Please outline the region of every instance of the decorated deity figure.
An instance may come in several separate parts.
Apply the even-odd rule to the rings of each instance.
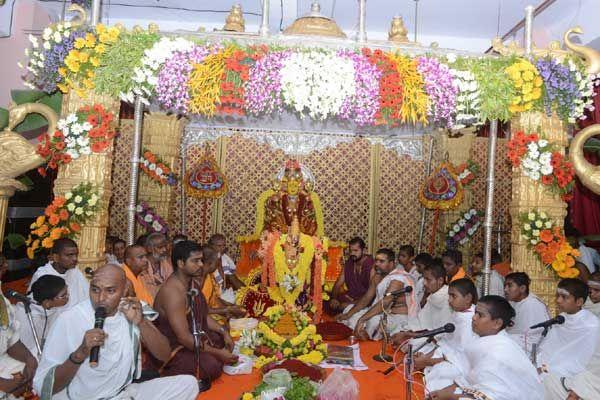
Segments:
[[[322,214],[318,196],[312,190],[314,180],[312,175],[306,167],[302,166],[295,160],[289,160],[277,176],[272,189],[264,193],[265,199],[263,208],[264,222],[258,221],[256,234],[261,234],[263,230],[276,231],[286,234],[294,219],[298,218],[300,232],[312,236],[323,237],[323,231]]]

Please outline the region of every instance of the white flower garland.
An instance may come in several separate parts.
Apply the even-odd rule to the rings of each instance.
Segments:
[[[93,129],[93,125],[86,121],[82,123],[78,122],[77,114],[73,113],[59,120],[56,127],[61,131],[64,136],[64,141],[66,146],[65,153],[70,155],[73,160],[78,158],[83,155],[88,155],[92,153],[90,140],[87,134]]]
[[[574,73],[578,91],[579,91],[579,98],[574,101],[575,107],[572,114],[569,117],[568,123],[574,123],[578,120],[582,120],[586,119],[585,112],[587,110],[594,111],[593,101],[594,91],[594,87],[600,84],[599,76],[595,75],[589,75],[571,59],[568,59],[568,66],[570,71]]]
[[[481,125],[482,123],[480,116],[480,96],[479,87],[475,75],[469,71],[450,69],[455,79],[455,83],[459,90],[459,92],[456,98],[456,122],[453,127],[455,129],[465,128],[463,127]]]
[[[189,51],[193,48],[194,43],[186,39],[179,37],[174,39],[167,37],[163,37],[150,48],[146,50],[142,59],[140,67],[134,69],[132,80],[136,83],[131,91],[121,96],[126,101],[133,102],[134,95],[139,95],[142,102],[149,105],[149,99],[154,96],[156,87],[158,80],[158,73],[163,64],[167,60],[177,51]]]
[[[522,160],[523,173],[531,179],[536,181],[541,179],[542,176],[548,175],[552,175],[553,171],[553,168],[551,164],[552,154],[552,148],[547,140],[541,139],[536,142],[532,142],[527,145],[527,152]]]
[[[312,119],[324,120],[329,116],[334,116],[338,114],[345,99],[355,95],[356,87],[354,76],[354,66],[352,60],[346,59],[331,53],[308,51],[310,52],[294,53],[285,60],[281,71],[282,93],[284,103],[297,111],[303,118],[306,111]]]

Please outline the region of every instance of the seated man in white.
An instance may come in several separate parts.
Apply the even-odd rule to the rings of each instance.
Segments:
[[[141,370],[141,342],[155,358],[167,361],[171,352],[168,341],[150,322],[143,318],[141,304],[135,298],[124,298],[127,287],[125,274],[118,265],[107,265],[96,270],[91,283],[90,298],[59,315],[48,337],[33,383],[34,388],[42,400],[96,400],[100,399],[169,400],[194,400],[198,393],[198,384],[193,376],[178,376],[155,379],[141,383],[132,383],[133,379],[139,378]],[[95,310],[101,307],[107,311],[103,329],[94,329]],[[98,364],[93,368],[88,361],[92,347],[100,347]]]
[[[425,266],[423,273],[423,279],[425,291],[427,298],[423,307],[418,313],[415,325],[410,326],[411,331],[404,331],[394,334],[392,338],[394,345],[399,346],[408,339],[417,335],[419,330],[428,330],[435,329],[444,325],[451,320],[452,310],[449,304],[448,286],[446,284],[446,271],[440,258],[430,261],[430,265]],[[418,345],[426,339],[421,340],[417,339],[419,343],[415,342],[414,345]]]
[[[41,347],[43,347],[46,338],[58,314],[57,310],[65,305],[69,301],[68,289],[65,282],[61,277],[53,275],[44,275],[34,282],[29,296],[31,300],[30,306],[31,314],[31,319]],[[35,357],[39,359],[38,353],[31,324],[30,323],[23,303],[19,302],[15,307],[16,315],[20,325],[20,338],[22,342]]]
[[[37,367],[37,361],[19,339],[19,322],[15,316],[14,308],[3,295],[0,290],[0,399],[5,399],[9,400],[20,399],[22,394],[27,391],[30,387],[33,376]],[[0,252],[0,282],[8,267],[6,260]]]
[[[478,253],[472,257],[470,276],[474,280],[478,294],[481,297],[483,293],[483,279],[484,257],[483,253]],[[504,279],[495,269],[491,269],[489,285],[489,294],[493,295],[504,296]]]
[[[55,241],[50,253],[50,262],[38,268],[33,275],[27,291],[31,291],[33,283],[43,275],[54,275],[63,278],[68,286],[69,300],[66,305],[57,310],[60,313],[72,307],[81,301],[89,299],[89,283],[81,271],[77,268],[78,258],[78,249],[77,245],[72,239],[66,238],[61,238]]]
[[[375,268],[376,274],[382,277],[377,285],[370,284],[369,288],[363,297],[354,305],[349,305],[338,319],[342,320],[346,325],[354,329],[356,336],[362,340],[371,339],[376,339],[380,337],[379,327],[384,308],[388,314],[386,332],[391,334],[408,329],[408,318],[416,318],[419,307],[413,292],[398,296],[386,296],[386,294],[402,289],[406,286],[413,286],[413,281],[411,276],[401,268],[397,268],[395,262],[395,254],[393,250],[384,248],[377,251],[375,258]]]
[[[562,392],[575,391],[578,397],[569,398],[600,399],[600,379],[594,374],[600,372],[600,320],[593,314],[586,310],[581,310],[587,296],[587,285],[579,279],[564,279],[559,282],[557,290],[557,307],[565,319],[564,324],[553,327],[546,338],[542,343],[539,356],[541,368],[547,399],[561,398]]]
[[[417,301],[420,305],[424,295],[423,276],[417,265],[414,248],[412,245],[403,245],[399,247],[398,256],[398,267],[400,267],[412,277],[414,285],[413,289]],[[422,263],[423,257],[419,259]]]
[[[591,274],[587,282],[589,290],[589,296],[584,305],[584,309],[588,310],[598,317],[600,317],[600,272],[596,272]]]
[[[226,239],[224,235],[220,234],[214,234],[209,239],[208,244],[217,251],[220,263],[218,263],[217,271],[215,271],[214,275],[217,282],[220,285],[225,289],[230,287],[236,290],[246,285],[238,277],[236,274],[236,266],[234,261],[227,253]]]
[[[537,372],[525,353],[514,341],[509,338],[504,329],[508,326],[515,314],[507,300],[499,296],[483,296],[477,304],[472,322],[473,330],[479,337],[464,351],[468,365],[468,373],[456,379],[455,383],[443,389],[430,393],[428,398],[438,400],[486,399],[501,400],[543,400],[543,385]]]
[[[543,328],[538,328],[530,331],[529,327],[542,321],[551,319],[547,308],[543,301],[529,291],[530,279],[526,273],[522,272],[514,272],[509,274],[505,278],[505,296],[515,311],[516,315],[513,321],[513,325],[506,328],[506,332],[528,353],[531,353],[532,344],[539,341]]]

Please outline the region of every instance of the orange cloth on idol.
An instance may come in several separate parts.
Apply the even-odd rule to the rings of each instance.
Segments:
[[[464,278],[466,277],[466,273],[462,266],[460,267],[458,271],[456,273],[450,280],[450,282],[452,282],[459,279]]]
[[[219,300],[221,292],[220,287],[217,283],[214,277],[214,274],[211,274],[205,278],[204,284],[202,288],[202,292],[206,300],[209,307],[212,308],[216,308],[220,306]]]
[[[137,278],[134,274],[126,264],[122,264],[122,267],[128,280],[131,282],[135,293],[138,300],[146,302],[148,305],[152,306],[154,301],[153,297],[147,289],[141,279]]]
[[[504,277],[510,273],[512,272],[510,262],[506,261],[503,261],[503,262],[495,264],[491,267],[495,270],[501,275]]]

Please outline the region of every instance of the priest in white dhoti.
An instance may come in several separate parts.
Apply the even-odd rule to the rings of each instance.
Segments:
[[[19,336],[19,323],[15,316],[14,309],[0,290],[0,399],[6,399],[11,400],[20,398],[23,393],[30,388],[31,382],[37,366],[37,362],[33,356],[21,342]],[[4,258],[0,255],[0,281],[6,271],[7,267],[4,262]]]
[[[567,278],[562,280],[558,283],[556,299],[558,311],[565,319],[564,323],[553,327],[541,344],[537,359],[538,365],[543,372],[552,374],[556,376],[570,378],[584,371],[590,362],[600,340],[600,320],[591,312],[581,309],[588,295],[588,287],[584,282],[578,279]]]
[[[538,343],[544,328],[538,328],[530,331],[529,327],[546,320],[550,319],[549,311],[544,302],[534,294],[529,292],[530,279],[526,273],[520,272],[509,273],[505,278],[505,296],[515,311],[516,315],[513,321],[513,325],[506,328],[506,332],[529,354],[531,351],[533,343]]]
[[[399,247],[398,256],[398,263],[397,267],[402,269],[411,276],[413,283],[413,291],[417,302],[421,304],[425,291],[424,286],[423,277],[417,265],[417,259],[415,256],[414,246],[410,245],[403,245]]]
[[[431,264],[424,267],[423,274],[423,279],[425,291],[427,298],[425,303],[419,311],[416,319],[409,320],[409,331],[403,331],[394,334],[392,338],[395,345],[400,346],[408,339],[417,335],[417,331],[436,329],[451,321],[452,315],[452,310],[449,304],[448,286],[445,284],[446,278],[446,272],[440,260],[433,260]],[[425,339],[413,339],[412,344],[416,347],[424,343]]]
[[[21,341],[38,360],[39,356],[33,330],[35,330],[40,346],[43,347],[46,338],[58,315],[57,310],[65,305],[69,301],[68,289],[64,280],[60,277],[53,275],[44,275],[37,280],[32,286],[31,292],[29,296],[30,300],[31,324],[29,321],[25,307],[21,301],[15,307],[15,313],[20,326],[19,332]]]
[[[437,400],[487,399],[500,400],[542,400],[544,395],[542,382],[536,370],[523,350],[506,334],[505,330],[514,315],[514,311],[506,299],[499,296],[483,296],[477,304],[472,322],[473,330],[479,337],[466,348],[465,352],[468,368],[468,373],[456,379],[455,383],[443,389],[430,393],[430,398]]]
[[[77,244],[72,240],[68,238],[60,238],[54,242],[50,256],[51,261],[37,269],[33,275],[28,290],[30,291],[34,282],[42,276],[47,275],[54,275],[63,278],[67,284],[69,295],[69,302],[65,305],[56,311],[60,313],[72,307],[81,301],[89,299],[89,282],[77,266],[78,260],[78,251]]]
[[[600,272],[594,272],[589,278],[587,283],[589,290],[589,296],[584,305],[584,309],[588,310],[598,317],[600,317]]]
[[[375,267],[376,273],[384,276],[374,289],[370,286],[365,296],[372,298],[372,306],[357,310],[359,303],[355,305],[349,305],[343,314],[353,313],[352,317],[345,321],[348,326],[354,329],[356,336],[363,339],[379,339],[382,334],[392,334],[409,328],[409,318],[416,318],[419,309],[419,305],[413,292],[399,295],[392,295],[393,292],[400,290],[407,286],[412,287],[414,283],[411,276],[401,268],[397,268],[395,264],[395,253],[390,249],[379,249],[375,256]],[[385,311],[386,316],[385,332],[380,332],[380,325]]]
[[[141,371],[141,342],[156,359],[167,361],[171,351],[168,341],[150,322],[143,318],[141,305],[137,299],[124,297],[127,288],[125,274],[119,266],[107,265],[96,270],[91,283],[90,298],[59,315],[49,334],[33,383],[34,388],[42,400],[54,399],[59,400],[125,399],[144,400],[194,400],[198,393],[198,384],[193,376],[178,376],[155,379],[141,383],[132,383],[133,379],[139,378]],[[95,310],[101,307],[107,311],[103,329],[94,328]],[[87,362],[93,347],[100,347],[97,367]]]

